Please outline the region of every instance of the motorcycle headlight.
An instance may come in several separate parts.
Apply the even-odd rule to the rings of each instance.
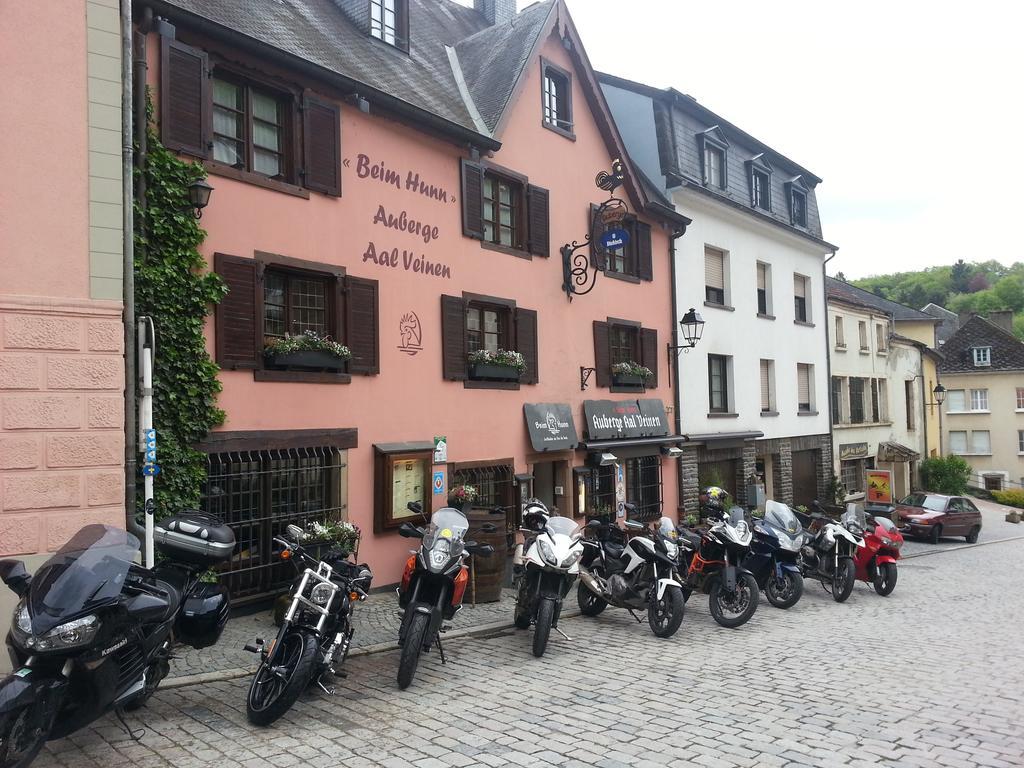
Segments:
[[[32,632],[31,617],[26,603],[23,599],[18,605],[15,612],[15,626],[22,635],[29,636]]]
[[[903,546],[903,541],[896,539],[885,539],[884,542],[884,546],[891,549],[899,549]]]
[[[675,542],[666,540],[665,542],[666,552],[667,556],[671,559],[675,559],[678,554],[678,546]]]
[[[31,624],[28,614],[27,607],[23,607],[17,616],[16,625],[24,637],[23,643],[25,647],[33,651],[48,651],[72,648],[90,643],[94,638],[102,624],[96,615],[91,615],[65,623],[56,627],[40,637],[32,636],[31,631]]]
[[[569,556],[563,560],[560,567],[563,568],[569,568],[573,566],[580,558],[582,554],[582,550],[577,550],[572,552],[571,552]]]
[[[749,529],[748,524],[742,520],[737,523],[735,527],[737,535],[741,538],[745,537],[749,533]]]
[[[434,545],[429,554],[429,559],[430,565],[434,568],[441,568],[450,558],[451,547],[449,541],[445,539],[439,539]]]
[[[537,540],[538,551],[545,562],[553,566],[558,564],[558,561],[551,547],[542,537]]]
[[[791,538],[783,536],[779,536],[778,540],[782,549],[789,551],[799,551],[801,545],[801,541],[800,537],[795,538]]]
[[[334,586],[325,582],[320,582],[313,587],[310,593],[310,602],[318,606],[326,606],[335,590]]]

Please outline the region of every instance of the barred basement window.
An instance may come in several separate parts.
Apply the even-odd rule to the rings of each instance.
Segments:
[[[294,578],[293,565],[275,557],[273,539],[282,535],[290,523],[304,528],[309,522],[327,519],[338,520],[346,508],[341,483],[341,471],[345,466],[342,452],[335,448],[306,448],[219,453],[207,455],[207,479],[202,490],[200,506],[203,511],[218,516],[233,529],[237,543],[233,556],[221,575],[235,600],[251,600],[278,593],[287,588]]]

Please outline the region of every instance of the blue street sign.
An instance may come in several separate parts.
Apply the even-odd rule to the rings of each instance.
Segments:
[[[160,468],[157,464],[148,463],[143,466],[142,472],[144,476],[149,476],[153,477],[157,476],[160,472]]]
[[[156,450],[156,440],[149,440],[145,442],[144,447],[148,450]]]
[[[607,250],[612,250],[621,248],[628,244],[630,237],[629,233],[623,229],[611,229],[602,234],[600,240],[603,247]]]
[[[151,462],[155,462],[156,458],[156,450],[147,450],[144,455],[147,463]]]
[[[151,440],[155,441],[156,437],[156,429],[149,429],[144,431],[144,436],[147,441]]]

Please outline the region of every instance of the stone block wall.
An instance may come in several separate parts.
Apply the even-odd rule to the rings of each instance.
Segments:
[[[124,527],[124,366],[120,302],[15,296],[0,296],[0,556],[53,552],[83,525],[98,522]]]

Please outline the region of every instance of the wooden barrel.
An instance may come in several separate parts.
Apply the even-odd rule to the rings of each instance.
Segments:
[[[489,557],[477,556],[470,558],[471,567],[475,569],[475,602],[480,603],[495,602],[500,600],[506,570],[507,548],[505,513],[495,514],[483,509],[470,509],[465,512],[470,524],[466,539],[482,544],[490,544],[494,549],[494,554]],[[473,600],[473,572],[471,571],[469,584],[464,599],[464,604],[471,604]],[[486,523],[493,525],[497,530],[491,533],[484,532],[481,527]]]

